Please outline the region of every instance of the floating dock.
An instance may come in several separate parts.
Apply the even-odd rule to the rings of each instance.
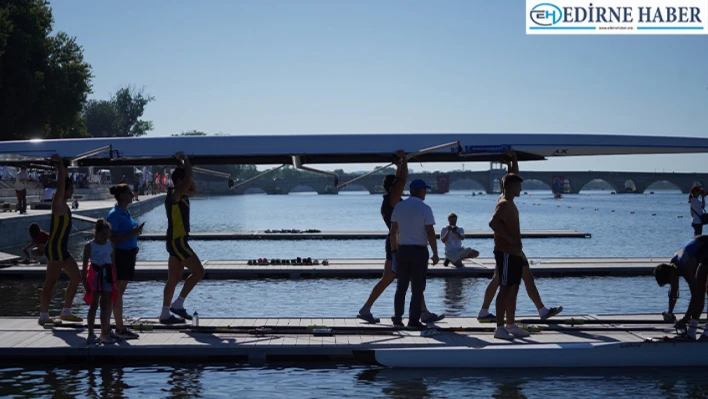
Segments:
[[[334,231],[312,232],[299,232],[238,231],[234,232],[190,232],[190,240],[207,241],[223,240],[227,241],[250,240],[370,240],[385,239],[388,232],[366,231]],[[592,238],[590,233],[572,230],[522,230],[521,234],[524,239],[559,238]],[[493,234],[492,230],[473,230],[464,232],[467,239],[493,239]],[[139,240],[148,241],[166,241],[166,233],[144,233],[139,236]]]
[[[249,279],[272,278],[373,278],[382,276],[384,259],[331,259],[327,265],[249,265],[243,260],[226,261],[216,260],[202,261],[206,272],[205,279]],[[669,262],[669,258],[528,258],[535,277],[609,276],[650,276],[657,264]],[[495,260],[490,258],[479,258],[472,260],[466,260],[462,268],[446,267],[441,264],[429,267],[428,277],[484,277],[489,278],[494,274]],[[22,265],[0,268],[0,279],[45,280],[45,265]],[[167,276],[167,261],[139,261],[136,267],[136,280],[165,280]]]
[[[652,363],[676,365],[678,363],[708,365],[708,356],[676,356],[688,350],[708,351],[708,342],[678,343],[662,341],[665,335],[673,336],[673,324],[664,322],[660,314],[641,314],[637,315],[567,315],[544,321],[535,318],[521,317],[518,322],[531,326],[533,332],[530,337],[508,342],[493,338],[494,324],[480,323],[473,317],[447,318],[423,330],[397,329],[386,318],[377,326],[352,318],[200,318],[200,327],[194,328],[189,324],[174,326],[161,326],[156,319],[142,318],[128,321],[141,338],[110,345],[86,345],[87,331],[83,322],[45,328],[38,325],[36,317],[0,317],[0,363],[16,365],[20,363],[98,363],[173,362],[242,361],[246,362],[307,361],[368,361],[381,350],[393,350],[414,352],[423,349],[449,349],[448,354],[456,358],[456,351],[478,349],[494,349],[498,357],[520,356],[523,350],[545,345],[578,348],[602,344],[617,344],[612,351],[603,353],[603,367],[610,367],[620,362],[620,357],[641,356],[659,347],[665,356],[654,358]],[[541,357],[555,352],[549,347],[539,353]],[[545,367],[560,366],[550,361],[546,361]],[[583,364],[583,358],[575,358],[575,364]],[[488,367],[506,367],[510,365],[492,364]]]

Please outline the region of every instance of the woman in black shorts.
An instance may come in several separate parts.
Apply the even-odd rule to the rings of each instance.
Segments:
[[[133,193],[128,185],[123,184],[110,187],[110,193],[116,198],[117,204],[109,212],[106,219],[111,226],[112,232],[111,240],[114,244],[117,281],[119,296],[113,309],[116,326],[116,334],[122,339],[137,339],[139,335],[131,331],[123,325],[123,295],[129,282],[134,280],[136,261],[138,250],[137,238],[142,232],[143,225],[138,225],[129,212],[128,207],[133,202]]]

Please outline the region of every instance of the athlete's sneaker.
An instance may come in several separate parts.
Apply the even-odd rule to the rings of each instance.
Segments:
[[[179,309],[172,307],[170,307],[170,311],[175,314],[181,317],[186,320],[192,320],[192,316],[188,314],[188,313],[185,308]]]
[[[404,325],[402,321],[402,319],[403,318],[394,316],[390,318],[394,326],[399,327],[404,327]]]
[[[38,323],[40,326],[44,326],[46,322],[47,323],[54,323],[54,320],[51,318],[44,319],[40,318],[38,321]]]
[[[509,341],[513,341],[515,337],[515,336],[510,333],[505,327],[497,327],[495,331],[494,338],[499,339],[507,340]]]
[[[450,260],[446,258],[444,261],[444,266],[447,267],[450,263],[451,261]]]
[[[420,320],[422,323],[433,323],[444,319],[445,315],[444,314],[438,315],[434,313],[425,311],[427,312],[423,312],[423,313]]]
[[[496,317],[494,314],[490,313],[489,313],[485,316],[478,316],[477,319],[478,321],[483,323],[488,322],[486,323],[492,322],[496,322]]]
[[[686,331],[686,335],[689,339],[694,340],[696,340],[697,331],[696,327],[688,327]]]
[[[184,319],[173,316],[175,315],[170,315],[167,319],[160,318],[159,321],[162,324],[168,325],[179,324],[184,324],[186,323]]]
[[[68,314],[70,315],[64,315],[60,316],[60,320],[64,321],[77,322],[81,322],[84,320],[80,317],[76,316],[72,314]]]
[[[554,307],[550,308],[548,313],[546,315],[542,316],[540,316],[541,320],[545,320],[549,318],[557,315],[563,311],[563,307],[561,306],[557,306],[559,307]]]
[[[91,334],[87,337],[86,344],[87,345],[92,345],[98,343],[98,339],[96,335],[95,334]]]
[[[110,335],[112,334],[101,334],[99,338],[102,344],[114,344],[117,342],[113,336]]]
[[[510,333],[516,338],[522,338],[529,337],[531,334],[527,331],[525,331],[518,327],[519,326],[515,324],[511,326],[513,327],[507,327],[506,330]]]
[[[372,313],[366,313],[360,312],[357,316],[357,318],[364,320],[369,323],[372,324],[376,324],[380,322],[380,318],[375,318]]]
[[[411,329],[425,329],[426,327],[427,326],[419,321],[413,320],[409,320],[407,327]]]
[[[116,336],[124,340],[137,339],[139,338],[139,335],[133,332],[129,329],[127,328],[122,329],[124,330],[117,330],[116,328],[115,332]]]

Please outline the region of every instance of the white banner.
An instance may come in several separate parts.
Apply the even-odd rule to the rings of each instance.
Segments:
[[[613,0],[585,1],[561,0],[549,2],[526,0],[526,34],[560,35],[579,34],[611,34],[648,35],[655,34],[692,35],[708,33],[708,0]]]

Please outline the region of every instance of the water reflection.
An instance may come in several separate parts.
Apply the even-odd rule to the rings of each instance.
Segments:
[[[169,393],[165,398],[176,399],[181,399],[198,398],[203,397],[203,387],[201,382],[203,370],[200,368],[176,368],[169,375],[167,383],[170,387],[167,389],[163,389],[164,392]]]
[[[633,370],[624,369],[562,370],[502,370],[496,371],[447,369],[410,370],[367,368],[354,365],[319,364],[301,365],[286,364],[263,367],[216,364],[207,366],[152,366],[130,367],[108,366],[104,367],[20,368],[0,370],[0,397],[17,398],[132,398],[136,397],[193,398],[211,397],[288,398],[318,398],[336,396],[342,398],[402,398],[422,399],[464,397],[473,397],[503,399],[530,399],[554,397],[588,398],[592,397],[631,398],[658,398],[675,399],[708,397],[708,382],[705,378],[707,369],[655,369]]]
[[[706,368],[698,369],[650,369],[636,370],[618,369],[538,370],[511,369],[494,371],[474,370],[449,370],[441,369],[419,370],[371,369],[360,371],[357,376],[358,386],[378,387],[380,394],[375,397],[395,398],[484,397],[499,399],[525,399],[555,397],[559,396],[576,398],[595,397],[630,398],[653,398],[657,397],[669,399],[686,398],[708,398],[708,382],[705,378]]]

